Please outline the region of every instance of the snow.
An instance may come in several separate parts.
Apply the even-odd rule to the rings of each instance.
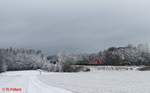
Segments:
[[[63,88],[71,91],[75,93],[150,93],[150,82],[149,84],[150,78],[150,72],[131,71],[130,71],[100,71],[96,72],[90,72],[84,73],[86,72],[76,73],[56,73],[46,74],[42,76],[39,77],[41,81],[53,86]]]
[[[102,71],[89,72],[69,73],[54,73],[42,72],[41,76],[39,71],[17,71],[0,74],[0,88],[22,88],[22,91],[18,92],[10,92],[13,93],[150,93],[150,82],[149,84],[150,78],[150,72],[148,71],[142,72],[134,70],[122,71],[115,71],[109,70],[111,71],[106,71],[102,70]],[[0,93],[3,93],[1,90]],[[4,92],[7,93],[11,93],[9,92]]]
[[[39,80],[37,77],[40,73],[37,71],[17,71],[13,72],[10,72],[1,74],[0,77],[0,93],[73,93],[64,89],[53,87],[49,85],[47,85],[43,83],[40,81]],[[2,91],[2,88],[20,88],[23,90],[19,91]]]

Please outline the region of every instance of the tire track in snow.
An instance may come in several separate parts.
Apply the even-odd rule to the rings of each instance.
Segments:
[[[0,76],[0,93],[73,93],[69,91],[64,89],[53,87],[46,84],[40,81],[37,77],[39,74],[37,71],[16,71],[12,72],[9,72],[5,73],[5,75],[0,74],[1,75],[3,76]],[[1,90],[3,88],[20,88],[23,90],[19,91],[9,91],[5,92]]]
[[[36,76],[32,76],[29,78],[28,91],[27,89],[28,92],[26,93],[73,93],[69,91],[64,89],[53,87],[46,84],[45,84],[39,80]]]

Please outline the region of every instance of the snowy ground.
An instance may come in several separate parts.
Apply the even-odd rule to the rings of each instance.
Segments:
[[[68,91],[64,89],[53,87],[49,85],[47,85],[43,83],[38,79],[39,73],[39,71],[17,71],[13,72],[9,72],[1,74],[0,75],[0,93],[73,93],[69,91]],[[22,89],[18,91],[19,90],[14,90],[15,88],[18,89]]]
[[[150,93],[150,72],[148,71],[144,72],[136,71],[100,71],[90,72],[70,73],[50,73],[42,72],[42,75],[39,75],[39,71],[18,71],[14,72],[9,72],[2,74],[0,74],[0,88],[22,88],[22,91],[18,92],[4,92],[0,91],[0,93]]]
[[[47,75],[42,76],[38,77],[44,82],[50,85],[57,87],[64,88],[71,91],[75,93],[150,93],[150,72],[129,71],[99,71],[99,72],[75,73],[55,73],[54,75],[54,73]]]

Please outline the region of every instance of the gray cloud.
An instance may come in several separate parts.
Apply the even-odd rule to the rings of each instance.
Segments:
[[[150,11],[149,13],[150,7],[150,1],[146,0],[123,0],[125,1],[119,0],[1,0],[0,3],[0,47],[10,47],[8,46],[17,47],[23,47],[30,48],[43,49],[47,53],[53,54],[63,50],[70,52],[80,53],[87,52],[96,52],[111,46],[121,46],[126,45],[129,43],[135,44],[140,43],[149,43],[150,39],[149,37],[150,31],[150,26],[149,28],[150,22]]]

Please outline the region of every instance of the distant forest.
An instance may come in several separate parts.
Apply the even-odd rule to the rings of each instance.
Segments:
[[[103,65],[122,66],[139,66],[141,65],[150,66],[150,53],[149,48],[147,44],[140,44],[136,46],[130,45],[123,47],[111,47],[103,51],[97,52],[99,53],[89,54],[61,54],[59,53],[58,55],[48,56],[44,55],[41,50],[28,49],[20,48],[22,49],[12,48],[4,49],[0,49],[0,72],[18,70],[33,70],[40,69],[48,71],[61,72],[77,71],[82,70],[88,71],[89,70],[78,66],[87,65],[95,65],[95,66],[99,65]]]

